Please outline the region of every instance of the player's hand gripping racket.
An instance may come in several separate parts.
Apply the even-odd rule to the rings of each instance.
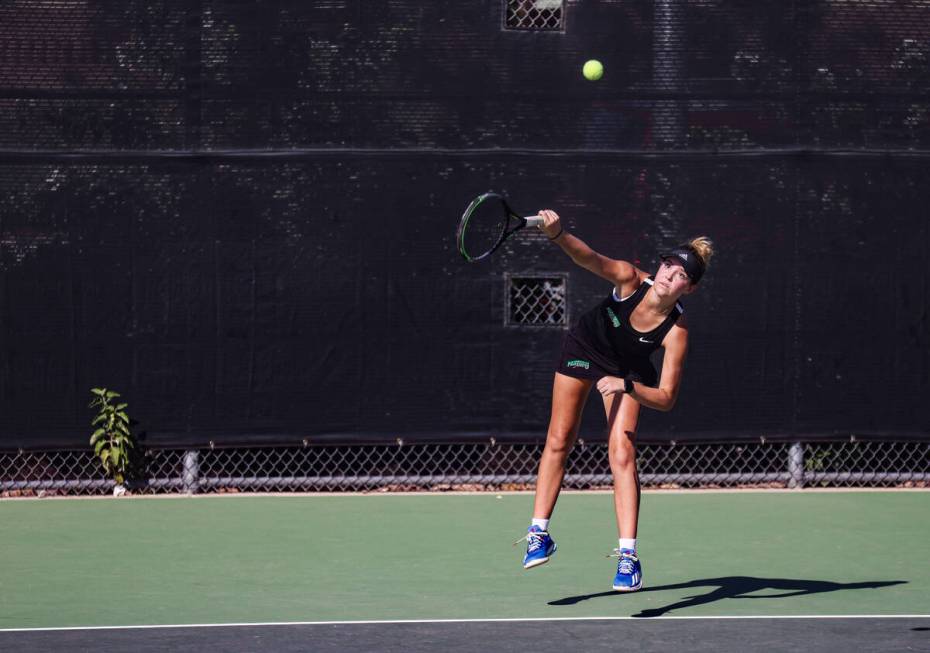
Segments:
[[[501,246],[505,240],[521,229],[527,226],[536,226],[544,222],[543,217],[537,216],[522,217],[511,209],[504,197],[496,193],[488,192],[474,199],[467,207],[462,217],[457,230],[457,242],[461,255],[469,262],[475,262],[486,258]]]

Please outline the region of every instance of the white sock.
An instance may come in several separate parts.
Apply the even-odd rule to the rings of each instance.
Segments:
[[[539,518],[534,517],[531,522],[531,526],[535,526],[539,527],[543,531],[548,531],[549,519]]]
[[[619,538],[619,549],[627,549],[631,550],[635,552],[636,548],[636,538]]]

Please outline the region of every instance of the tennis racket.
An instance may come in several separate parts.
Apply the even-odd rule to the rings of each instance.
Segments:
[[[456,234],[459,251],[467,262],[476,262],[489,256],[496,250],[512,235],[527,226],[536,226],[544,222],[541,216],[522,217],[511,209],[504,197],[496,193],[488,192],[474,199],[467,207],[458,226]]]

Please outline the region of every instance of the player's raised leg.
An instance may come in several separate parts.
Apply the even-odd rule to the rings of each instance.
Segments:
[[[609,430],[609,462],[614,481],[614,501],[619,541],[616,553],[619,559],[613,587],[617,591],[636,591],[642,587],[642,568],[636,552],[636,542],[640,501],[640,486],[636,462],[635,437],[639,414],[640,404],[632,397],[626,394],[614,394],[604,398]]]
[[[524,568],[531,568],[546,563],[557,548],[549,533],[549,521],[561,489],[567,456],[577,436],[582,411],[594,381],[590,379],[580,379],[556,373],[553,385],[552,408],[545,446],[540,460],[532,521],[526,536],[527,550],[523,562]]]

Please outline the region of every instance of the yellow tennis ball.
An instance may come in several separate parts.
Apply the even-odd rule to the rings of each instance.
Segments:
[[[583,74],[585,78],[591,81],[595,81],[601,79],[604,71],[603,66],[600,61],[593,59],[585,62],[583,66]]]

